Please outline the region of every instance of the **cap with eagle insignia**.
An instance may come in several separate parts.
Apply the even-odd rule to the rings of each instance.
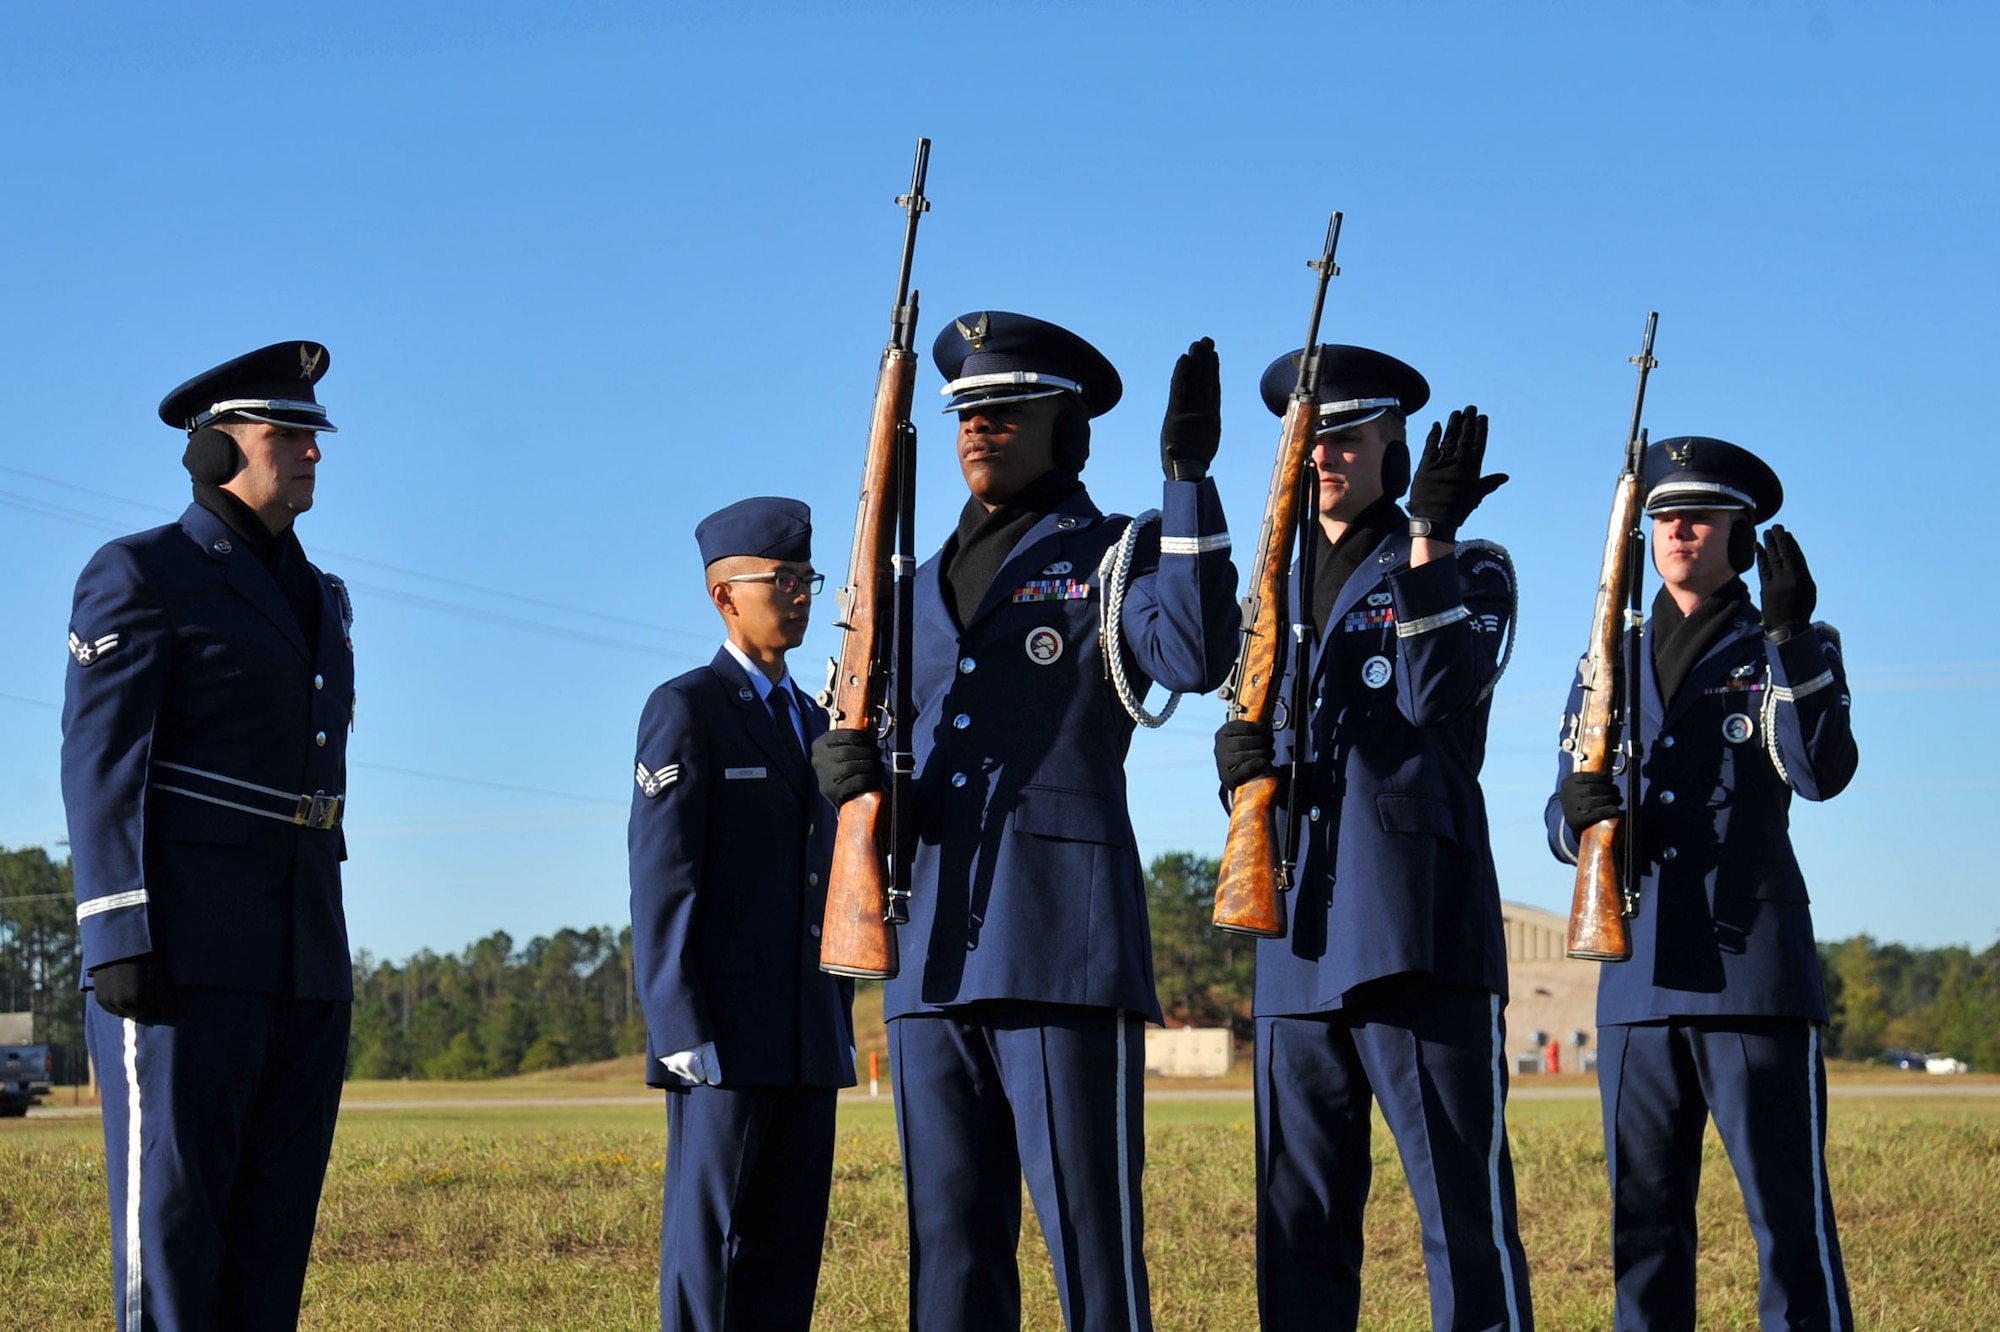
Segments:
[[[1323,434],[1363,424],[1393,409],[1405,418],[1413,417],[1429,401],[1430,389],[1424,377],[1411,366],[1390,355],[1364,347],[1336,344],[1319,344],[1320,366],[1317,386],[1318,414],[1316,433]],[[1274,360],[1260,379],[1260,394],[1273,414],[1283,417],[1298,383],[1303,347]]]
[[[1122,397],[1122,380],[1108,359],[1085,339],[1055,324],[1029,316],[1002,311],[978,311],[962,316],[941,330],[932,348],[933,359],[945,379],[946,412],[1070,394],[1076,397],[1091,418],[1110,411]]]
[[[1683,436],[1652,442],[1646,451],[1644,477],[1647,490],[1645,510],[1648,515],[1687,509],[1747,509],[1756,523],[1769,521],[1783,503],[1783,486],[1773,469],[1749,450],[1715,437]]]
[[[330,366],[330,354],[321,343],[294,340],[274,344],[235,358],[186,381],[163,398],[158,413],[167,425],[193,433],[223,417],[328,432],[338,431],[316,399],[314,388]]]

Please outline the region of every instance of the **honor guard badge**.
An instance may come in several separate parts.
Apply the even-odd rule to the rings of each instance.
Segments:
[[[1025,641],[1025,649],[1030,660],[1038,665],[1047,666],[1059,659],[1064,649],[1064,641],[1060,633],[1049,627],[1040,627],[1030,632]]]
[[[1747,741],[1753,733],[1754,727],[1752,720],[1748,715],[1739,712],[1729,714],[1723,721],[1722,732],[1725,739],[1732,744],[1741,744]]]
[[[1074,567],[1072,562],[1065,560],[1061,560],[1050,564],[1041,571],[1044,577],[1065,575],[1071,573]]]
[[[112,633],[91,641],[82,640],[72,630],[68,637],[69,650],[79,666],[87,667],[118,645],[120,638],[119,633]]]
[[[1386,656],[1376,655],[1367,659],[1362,668],[1361,677],[1364,684],[1371,689],[1379,689],[1385,686],[1391,679],[1393,672],[1392,664]]]
[[[636,781],[643,794],[649,799],[657,798],[679,779],[681,771],[679,763],[668,763],[656,771],[650,771],[642,761],[636,765]]]

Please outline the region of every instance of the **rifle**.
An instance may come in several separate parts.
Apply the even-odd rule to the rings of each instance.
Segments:
[[[862,486],[846,585],[837,593],[842,644],[839,656],[828,661],[828,684],[819,696],[833,727],[897,736],[888,760],[889,789],[855,796],[840,807],[821,938],[820,969],[829,973],[868,978],[889,978],[898,972],[897,938],[888,926],[906,922],[915,828],[910,788],[914,766],[910,745],[916,435],[910,416],[917,364],[914,345],[919,295],[909,287],[918,222],[931,205],[923,194],[931,140],[919,138],[910,190],[895,200],[907,215],[890,339],[881,357],[871,415]]]
[[[1286,722],[1295,727],[1290,790],[1301,790],[1309,763],[1306,740],[1308,673],[1315,631],[1310,622],[1290,624],[1288,590],[1293,548],[1299,549],[1305,587],[1310,588],[1313,526],[1318,522],[1317,470],[1312,460],[1318,415],[1319,329],[1329,280],[1340,271],[1334,260],[1343,216],[1337,210],[1331,217],[1321,258],[1307,263],[1319,276],[1297,383],[1288,403],[1247,596],[1243,602],[1244,638],[1228,680],[1218,693],[1230,705],[1230,718],[1276,725],[1281,708]],[[1280,937],[1285,931],[1282,893],[1291,886],[1291,852],[1296,820],[1277,809],[1278,779],[1275,774],[1251,779],[1233,792],[1227,841],[1219,870],[1213,921],[1218,928],[1259,937]],[[1289,633],[1294,643],[1291,696],[1281,700],[1282,646]]]
[[[1652,354],[1658,314],[1648,316],[1640,355],[1628,359],[1638,368],[1638,381],[1622,471],[1616,484],[1592,620],[1589,650],[1578,668],[1585,699],[1579,722],[1566,742],[1573,748],[1575,771],[1600,772],[1622,760],[1627,816],[1636,820],[1640,797],[1640,700],[1645,536],[1641,526],[1647,434],[1640,426],[1648,375],[1657,364]],[[1572,959],[1618,962],[1630,960],[1632,949],[1626,920],[1636,914],[1643,866],[1636,824],[1620,832],[1621,816],[1614,816],[1583,830],[1579,837],[1576,879],[1565,952]]]

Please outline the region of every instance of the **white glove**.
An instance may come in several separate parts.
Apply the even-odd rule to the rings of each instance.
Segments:
[[[698,1085],[719,1085],[721,1080],[718,1060],[714,1041],[708,1041],[692,1049],[662,1057],[661,1061],[668,1071],[688,1082]]]

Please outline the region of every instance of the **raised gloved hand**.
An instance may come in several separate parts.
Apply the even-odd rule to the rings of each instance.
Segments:
[[[1408,503],[1411,535],[1448,543],[1456,540],[1458,528],[1486,497],[1510,479],[1506,473],[1481,476],[1488,435],[1488,418],[1469,405],[1461,411],[1453,411],[1443,426],[1433,423],[1412,483]]]
[[[834,728],[813,741],[811,761],[821,793],[837,807],[858,795],[884,789],[883,766],[879,742],[872,731]]]
[[[1219,363],[1213,339],[1205,337],[1191,344],[1187,353],[1179,358],[1172,376],[1168,405],[1161,431],[1162,466],[1167,478],[1173,480],[1199,480],[1204,478],[1219,448],[1221,429]]]
[[[1224,724],[1215,735],[1215,753],[1219,778],[1225,788],[1232,791],[1254,778],[1276,775],[1274,731],[1270,725],[1246,720],[1232,720]]]
[[[1796,539],[1781,525],[1772,524],[1757,551],[1757,564],[1761,589],[1762,625],[1767,638],[1781,644],[1810,627],[1817,600],[1816,586]]]
[[[661,1062],[668,1071],[688,1082],[698,1085],[719,1085],[721,1080],[715,1044],[709,1040],[691,1050],[683,1051],[661,1057]]]
[[[1606,771],[1591,772],[1575,771],[1564,778],[1559,787],[1559,798],[1565,822],[1571,832],[1577,834],[1607,819],[1620,814],[1623,804],[1618,778]]]
[[[164,969],[150,953],[98,966],[88,973],[99,1007],[112,1017],[150,1023],[167,1015],[171,1006],[171,986]]]

